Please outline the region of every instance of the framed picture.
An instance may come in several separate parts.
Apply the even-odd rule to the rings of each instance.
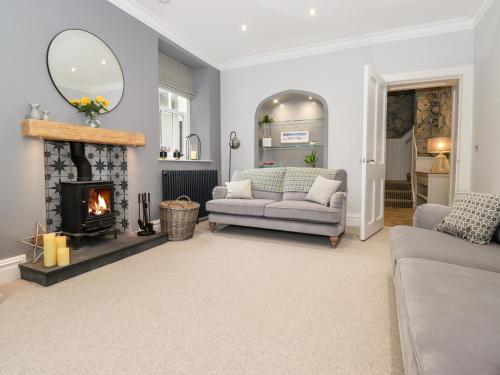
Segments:
[[[289,144],[290,143],[308,143],[309,141],[309,131],[291,131],[281,132],[281,143]]]

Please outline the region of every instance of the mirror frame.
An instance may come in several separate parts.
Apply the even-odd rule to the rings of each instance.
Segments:
[[[122,78],[123,86],[122,93],[120,99],[117,103],[112,109],[105,112],[100,113],[100,115],[106,114],[111,112],[118,107],[122,100],[125,93],[125,79],[122,66],[121,67],[120,61],[111,47],[105,42],[95,34],[86,30],[74,28],[76,29],[70,28],[71,29],[66,29],[56,34],[50,41],[47,49],[46,56],[46,64],[48,73],[50,78],[53,85],[64,100],[74,108],[69,99],[67,99],[59,89],[54,80],[52,76],[49,64],[49,52],[52,44],[57,37],[61,34],[68,31],[81,31],[89,34],[93,36],[103,43],[111,52],[115,58],[119,66]]]

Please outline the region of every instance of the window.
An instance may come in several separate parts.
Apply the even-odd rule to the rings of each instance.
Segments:
[[[190,130],[189,126],[190,100],[183,96],[167,89],[161,88],[159,90],[160,114],[160,145],[170,149],[168,156],[172,156],[172,153],[177,150],[184,154],[185,141],[184,141]]]

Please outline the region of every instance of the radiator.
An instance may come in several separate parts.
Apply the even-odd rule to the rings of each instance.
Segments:
[[[186,195],[193,201],[200,203],[199,218],[203,218],[209,215],[206,210],[206,202],[212,199],[212,192],[215,186],[217,186],[218,182],[217,170],[166,170],[162,172],[162,194],[163,200],[174,200],[181,196]]]

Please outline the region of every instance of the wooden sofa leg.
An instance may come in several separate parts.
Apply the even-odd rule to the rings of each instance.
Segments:
[[[340,242],[341,236],[330,236],[329,238],[331,245],[332,248],[336,248],[339,242]]]
[[[216,224],[217,223],[209,222],[209,226],[212,233],[214,233],[216,229]]]

